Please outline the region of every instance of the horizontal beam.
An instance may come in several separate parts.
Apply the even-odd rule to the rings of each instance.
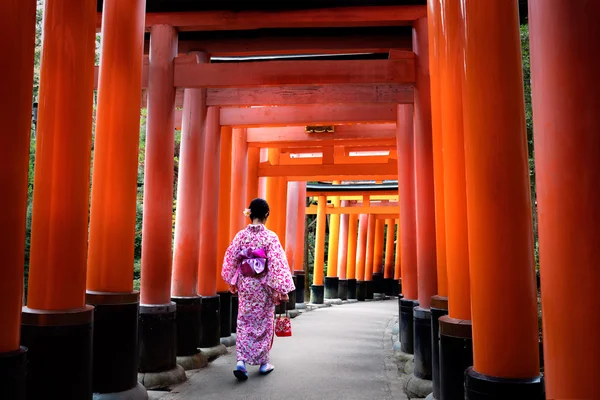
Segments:
[[[220,118],[221,125],[245,127],[290,126],[353,124],[366,123],[391,123],[396,121],[397,110],[395,105],[367,104],[363,105],[325,105],[247,108],[222,108]]]
[[[326,207],[326,214],[331,214],[335,215],[344,214],[371,214],[376,215],[380,214],[391,215],[399,215],[399,206],[354,206],[352,207]],[[310,206],[306,208],[306,214],[311,215],[317,214],[317,206]]]
[[[329,197],[340,196],[344,199],[362,201],[364,195],[370,195],[370,198],[374,200],[380,200],[397,199],[398,194],[398,190],[381,191],[383,190],[371,191],[365,191],[357,194],[356,190],[341,191],[335,190],[337,191],[322,191],[314,192],[316,191],[307,192],[306,197],[314,197],[325,196]]]
[[[391,162],[384,164],[342,164],[320,165],[307,165],[293,166],[271,165],[267,163],[259,163],[258,172],[258,177],[289,177],[289,180],[294,180],[291,177],[300,176],[328,176],[351,177],[358,180],[365,176],[380,175],[387,175],[397,178],[397,162]]]
[[[179,56],[175,59],[174,82],[175,87],[193,88],[198,87],[243,87],[266,86],[299,85],[352,84],[415,84],[415,65],[414,54],[406,52],[411,57],[391,60],[322,60],[272,61],[237,63],[198,64],[194,55]]]
[[[242,30],[269,28],[300,28],[333,27],[386,26],[411,25],[413,21],[427,15],[426,6],[379,6],[375,7],[341,7],[322,9],[265,12],[257,11],[244,11],[240,12],[230,11],[171,12],[151,13],[146,14],[146,29],[154,25],[166,24],[176,27],[180,32],[191,31]],[[98,13],[96,27],[99,32],[102,22],[102,14]]]

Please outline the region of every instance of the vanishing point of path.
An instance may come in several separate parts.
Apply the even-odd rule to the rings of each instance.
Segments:
[[[271,353],[271,361],[277,368],[268,376],[259,376],[257,367],[249,367],[249,379],[245,382],[237,382],[232,373],[235,363],[235,348],[229,349],[229,354],[214,361],[208,367],[193,373],[188,380],[160,398],[162,400],[319,400],[323,399],[364,400],[386,400],[406,398],[398,388],[398,372],[390,366],[391,346],[390,330],[393,322],[397,320],[398,308],[397,299],[340,305],[307,312],[292,320],[293,337],[276,339]]]

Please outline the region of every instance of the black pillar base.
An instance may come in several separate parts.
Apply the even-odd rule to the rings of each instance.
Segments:
[[[315,284],[311,285],[311,303],[316,304],[324,304],[324,286],[322,285],[313,285]]]
[[[27,307],[23,308],[22,317],[21,344],[28,348],[28,354],[26,384],[27,388],[26,398],[31,400],[46,399],[71,399],[76,400],[92,398],[92,365],[93,307],[86,306],[78,310],[60,311],[34,310]]]
[[[440,400],[440,356],[439,345],[440,341],[439,336],[439,318],[448,314],[448,298],[446,297],[435,295],[437,296],[432,296],[430,308],[431,314],[431,326],[432,348],[432,373],[433,393],[433,397]]]
[[[401,292],[400,280],[393,279],[392,282],[392,296],[397,297]]]
[[[374,272],[373,275],[372,279],[373,285],[373,293],[384,293],[383,274],[384,273],[378,272]]]
[[[102,394],[109,393],[119,393],[135,388],[138,383],[138,327],[139,305],[139,292],[123,293],[112,293],[92,292],[88,291],[86,295],[86,302],[95,307],[94,312],[93,370],[93,392]]]
[[[464,376],[465,392],[465,400],[489,400],[512,399],[545,400],[545,388],[542,376],[526,379],[512,379],[493,377],[478,373],[470,366],[465,372]]]
[[[200,348],[208,348],[218,346],[220,343],[220,296],[212,296],[202,297],[201,331],[200,340]]]
[[[357,280],[355,279],[348,279],[347,282],[347,299],[351,299],[353,300],[357,299]]]
[[[356,284],[356,297],[358,301],[366,301],[367,289],[366,281],[357,281]]]
[[[238,313],[239,301],[238,296],[237,294],[233,294],[231,298],[231,330],[234,334],[237,330],[237,321]]]
[[[439,319],[440,339],[440,352],[439,356],[440,366],[440,395],[439,399],[465,399],[464,381],[465,371],[469,366],[473,365],[472,336],[471,322],[469,321],[455,319],[448,316],[443,316]]]
[[[296,270],[295,269],[294,274],[296,277],[296,288],[295,292],[296,298],[296,303],[305,303],[305,272],[302,270]]]
[[[383,293],[387,296],[393,296],[393,286],[395,282],[393,278],[384,278],[382,283]]]
[[[418,306],[418,301],[399,298],[400,310],[400,335],[401,351],[407,354],[414,354],[414,330],[413,309]]]
[[[20,349],[16,351],[4,353],[0,353],[0,389],[2,392],[2,396],[6,396],[7,399],[22,400],[26,399],[27,348],[21,346]]]
[[[339,298],[338,296],[339,278],[337,277],[325,277],[324,285],[325,295],[325,299],[335,299]]]
[[[173,301],[172,303],[161,305],[140,305],[139,324],[139,359],[140,359],[138,371],[144,373],[161,372],[173,369],[176,365],[176,354],[177,350],[176,341],[176,305]]]
[[[432,378],[432,360],[431,313],[429,309],[425,309],[417,306],[413,311],[414,319],[414,374],[417,378],[431,380]]]
[[[191,356],[199,352],[201,321],[202,304],[201,297],[197,296],[195,297],[172,297],[171,299],[176,305],[176,356]]]
[[[288,294],[289,300],[290,301],[286,302],[287,310],[292,310],[296,308],[296,290],[294,290],[289,293]],[[295,287],[297,282],[297,278],[294,274],[292,277],[294,285]]]
[[[338,295],[341,300],[347,300],[348,298],[348,281],[345,279],[340,279],[338,285]]]
[[[220,337],[227,337],[231,336],[231,319],[232,305],[231,300],[232,294],[229,292],[218,292],[218,296],[220,297],[220,307],[219,311],[220,315]]]
[[[374,283],[371,279],[371,281],[365,281],[365,299],[367,299],[372,300],[374,297]]]

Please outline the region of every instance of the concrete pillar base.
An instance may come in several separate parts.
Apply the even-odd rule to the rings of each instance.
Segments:
[[[357,281],[356,284],[356,299],[359,301],[365,301],[367,297],[367,286],[366,281]]]
[[[152,390],[164,388],[186,381],[187,377],[185,371],[181,366],[176,364],[173,368],[165,371],[140,373],[138,375],[138,381],[148,390]]]
[[[350,300],[356,300],[357,298],[357,280],[355,279],[348,279],[347,282],[348,287],[347,290],[347,299]]]
[[[208,358],[205,354],[199,353],[189,356],[178,356],[176,361],[178,365],[179,365],[185,370],[191,370],[203,368],[208,365]]]
[[[232,330],[231,324],[232,306],[232,294],[229,292],[219,292],[218,295],[220,298],[219,308],[220,320],[220,337],[230,337]]]
[[[440,398],[440,356],[439,345],[440,341],[439,336],[439,318],[448,314],[448,298],[446,297],[435,295],[437,296],[432,296],[430,308],[431,312],[431,325],[432,347],[432,372],[433,394],[436,398]]]
[[[306,303],[302,302],[303,303],[298,303],[297,301],[296,305],[296,309],[298,310],[305,309],[307,308]]]
[[[292,273],[296,276],[296,282],[295,280],[296,288],[296,292],[295,290],[296,298],[296,303],[305,303],[305,271],[301,270],[296,270]]]
[[[139,324],[139,366],[138,371],[141,373],[161,373],[172,370],[176,367],[176,326],[175,318],[176,314],[176,304],[172,301],[170,304],[158,305],[140,305]]]
[[[27,348],[23,347],[16,351],[5,353],[0,353],[0,389],[2,393],[7,399],[22,400],[26,400],[26,392],[27,352]]]
[[[417,306],[413,311],[414,319],[414,342],[415,368],[414,373],[415,377],[426,380],[432,380],[432,352],[431,321],[431,313],[429,309],[425,309]]]
[[[201,322],[202,300],[199,295],[194,297],[172,297],[171,299],[176,305],[176,353],[177,357],[190,356],[197,354],[200,340]]]
[[[424,398],[431,394],[433,389],[431,380],[422,379],[417,377],[413,374],[411,374],[406,377],[405,384],[405,389],[410,398]]]
[[[337,277],[325,277],[324,284],[324,293],[325,299],[335,299],[339,298],[338,294],[339,284],[339,278]]]
[[[338,295],[341,300],[347,300],[348,298],[348,280],[344,279],[340,279],[338,285]]]
[[[86,306],[80,310],[60,311],[34,310],[24,306],[22,314],[21,344],[28,349],[27,358],[26,395],[27,399],[88,399],[92,397],[92,354],[93,306]],[[68,386],[68,392],[65,388],[65,374],[69,375]]]
[[[137,382],[135,387],[125,391],[113,393],[93,393],[93,400],[148,400],[148,394],[146,389],[141,383]]]
[[[288,293],[289,300],[286,304],[287,310],[291,310],[295,309],[296,299],[296,289]],[[294,285],[295,287],[297,282],[297,278],[294,274],[292,277]]]
[[[402,298],[399,298],[400,318],[400,335],[401,351],[408,354],[414,354],[414,330],[413,309],[418,305],[418,301],[414,300],[406,300]]]
[[[220,343],[225,346],[227,347],[231,347],[236,345],[236,334],[233,334],[228,337],[221,337],[220,339]]]
[[[463,399],[465,395],[464,384],[464,371],[473,364],[472,331],[471,322],[452,318],[448,316],[442,316],[439,320],[440,344],[439,348],[440,376],[440,398],[459,398]]]
[[[212,361],[217,358],[223,355],[227,354],[228,351],[225,345],[219,344],[220,345],[210,347],[208,348],[200,348],[200,354],[204,356],[210,361]]]
[[[218,296],[210,296],[202,297],[201,331],[200,347],[207,348],[220,345],[220,297]]]
[[[323,285],[314,285],[314,283],[311,287],[311,303],[314,304],[324,304],[324,289],[325,289]]]
[[[495,400],[517,398],[536,400],[541,400],[545,399],[545,388],[543,378],[540,376],[528,379],[510,379],[494,377],[478,373],[470,366],[465,372],[465,400]]]
[[[342,305],[343,303],[341,299],[337,298],[338,299],[327,299],[323,302],[326,304],[331,305]]]

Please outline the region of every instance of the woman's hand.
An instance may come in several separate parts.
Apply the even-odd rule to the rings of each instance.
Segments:
[[[289,302],[289,296],[288,294],[284,294],[282,295],[281,296],[281,301],[284,302]]]
[[[233,294],[237,293],[237,287],[234,285],[229,285],[229,292]]]
[[[272,297],[275,304],[275,305],[279,305],[282,302],[287,302],[289,301],[289,297],[288,294],[284,294],[277,292],[273,292],[273,293]]]

